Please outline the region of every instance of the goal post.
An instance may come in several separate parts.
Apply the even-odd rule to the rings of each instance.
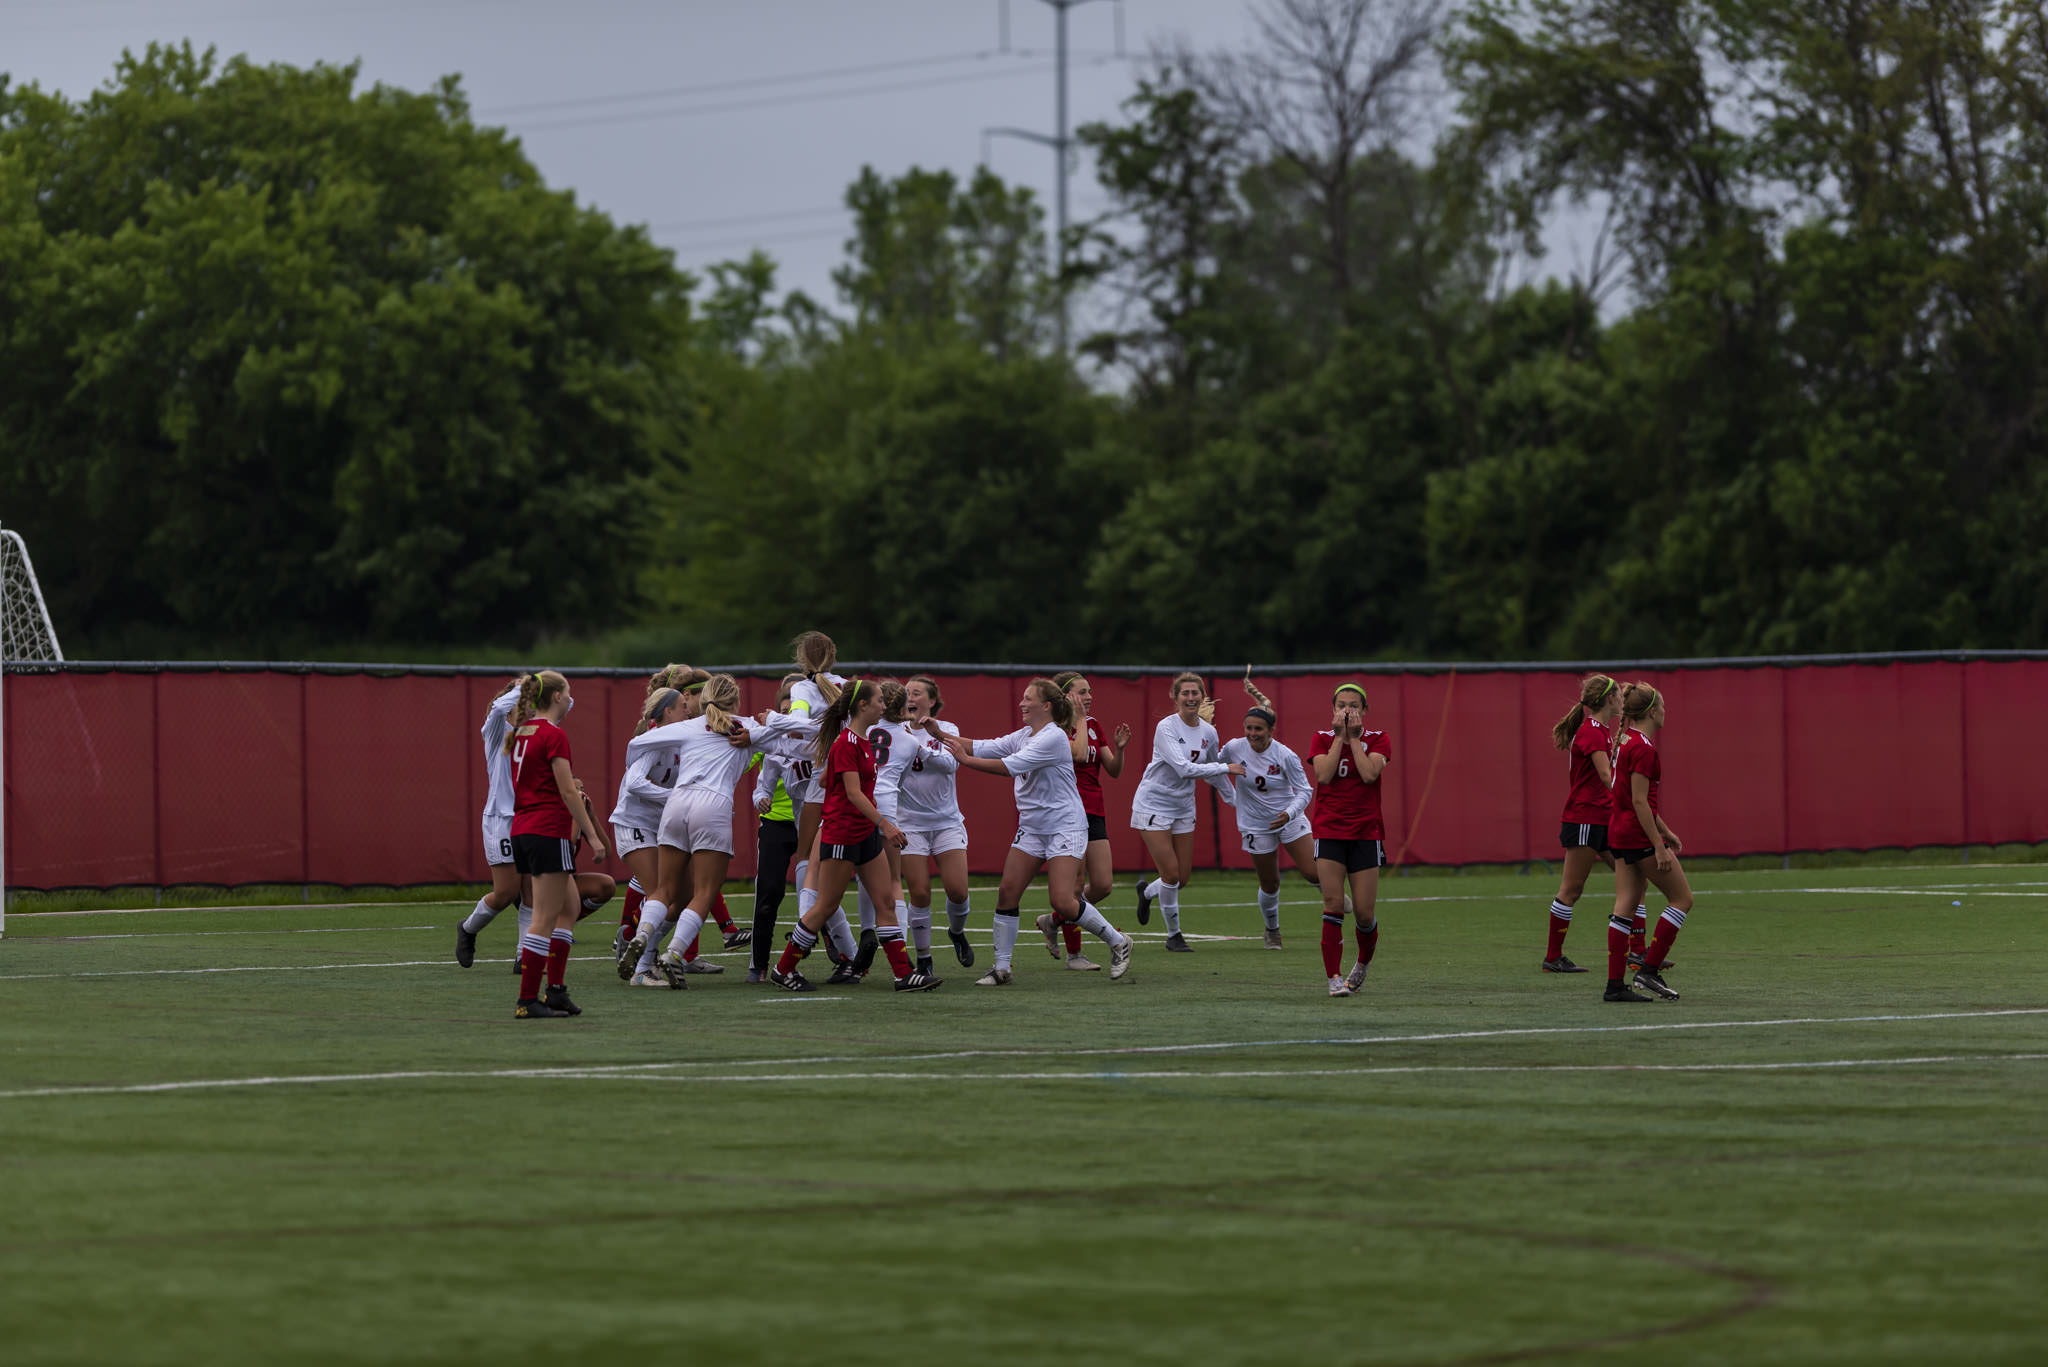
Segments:
[[[7,896],[7,831],[6,678],[10,665],[34,662],[62,662],[62,652],[26,547],[20,535],[0,525],[0,937],[4,937]]]

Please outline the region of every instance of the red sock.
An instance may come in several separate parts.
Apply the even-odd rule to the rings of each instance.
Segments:
[[[1630,936],[1630,950],[1640,955],[1644,953],[1647,928],[1647,916],[1646,909],[1639,907],[1634,915],[1632,930]]]
[[[1625,975],[1631,936],[1618,919],[1610,918],[1608,932],[1608,977],[1611,982],[1620,981]]]
[[[1554,904],[1549,919],[1549,938],[1546,959],[1553,960],[1561,957],[1566,936],[1570,926],[1570,917],[1561,917],[1556,913]]]
[[[699,938],[694,936],[684,954],[684,962],[694,962],[699,956]]]
[[[535,999],[540,995],[540,988],[543,976],[547,969],[549,956],[538,953],[530,949],[524,949],[521,954],[520,1000],[525,1001]]]
[[[1343,942],[1341,916],[1333,917],[1326,914],[1323,918],[1321,944],[1322,956],[1326,977],[1337,977],[1341,971]]]
[[[1661,968],[1680,928],[1667,915],[1659,918],[1654,937],[1645,956],[1645,965],[1654,972]]]
[[[904,942],[901,938],[892,938],[882,942],[882,947],[888,958],[894,977],[900,979],[907,976],[913,969]]]
[[[549,952],[546,961],[546,971],[547,981],[550,986],[558,988],[563,986],[566,964],[569,956],[570,940],[559,935],[550,938]]]
[[[1062,928],[1067,956],[1071,958],[1080,955],[1082,944],[1082,933],[1077,923],[1071,922],[1064,922]]]
[[[808,945],[801,945],[793,935],[785,946],[778,960],[774,972],[786,975],[794,971],[808,949]]]
[[[1358,949],[1358,961],[1360,965],[1369,965],[1373,958],[1379,937],[1379,929],[1376,919],[1368,927],[1357,929],[1356,934]]]
[[[724,896],[722,892],[715,894],[711,910],[712,919],[726,932],[730,932],[734,927]]]
[[[629,936],[637,929],[641,904],[644,899],[644,892],[639,888],[629,883],[623,902],[621,924],[626,930]]]

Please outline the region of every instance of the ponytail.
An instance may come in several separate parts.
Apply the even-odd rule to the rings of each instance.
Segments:
[[[836,691],[821,719],[819,731],[814,743],[815,762],[821,766],[825,764],[832,746],[852,715],[859,700],[872,685],[865,680],[855,679],[843,690]]]
[[[1637,682],[1623,686],[1623,716],[1631,725],[1644,720],[1652,710],[1662,702],[1662,696],[1659,690],[1646,682]]]
[[[903,683],[893,680],[885,680],[879,686],[883,707],[883,720],[901,724],[908,693]]]
[[[1032,679],[1027,687],[1049,706],[1053,722],[1063,730],[1072,733],[1075,717],[1073,705],[1064,692],[1052,679],[1040,677]]]
[[[1250,663],[1247,663],[1243,686],[1244,690],[1252,700],[1254,705],[1250,712],[1263,712],[1269,725],[1273,725],[1277,716],[1277,709],[1270,699],[1252,680]]]
[[[521,676],[518,681],[519,699],[510,717],[504,747],[505,754],[511,753],[520,728],[553,702],[568,685],[565,677],[555,670],[545,670]]]
[[[841,689],[826,676],[836,660],[836,646],[832,639],[823,632],[813,630],[802,633],[792,641],[792,655],[797,668],[817,687],[829,705],[838,702]]]
[[[722,735],[732,735],[740,705],[740,691],[736,679],[727,673],[708,676],[700,691],[700,715],[706,720],[709,731]]]
[[[1567,749],[1587,715],[1603,706],[1618,685],[1614,679],[1606,675],[1594,674],[1583,679],[1579,701],[1552,727],[1551,734],[1555,748],[1562,750]]]

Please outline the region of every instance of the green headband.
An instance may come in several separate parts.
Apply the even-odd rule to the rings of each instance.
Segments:
[[[690,693],[700,693],[709,681],[709,679],[690,683],[682,687],[680,691]]]
[[[1354,683],[1347,683],[1338,686],[1334,691],[1333,697],[1347,691],[1356,693],[1360,698],[1362,703],[1369,703],[1366,692],[1362,687]]]
[[[1599,695],[1598,702],[1602,702],[1616,690],[1618,684],[1612,677],[1606,678],[1607,688]]]
[[[849,707],[857,700],[863,680],[855,680],[850,685],[847,691],[847,695]]]

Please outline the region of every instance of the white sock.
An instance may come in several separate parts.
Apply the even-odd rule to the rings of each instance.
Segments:
[[[472,935],[479,933],[491,923],[499,913],[497,909],[490,908],[487,898],[480,898],[474,909],[462,922],[462,929]]]
[[[517,921],[519,934],[523,937],[530,933],[533,914],[533,910],[530,905],[521,902],[518,906],[517,913]]]
[[[1007,911],[997,910],[993,917],[995,968],[1006,970],[1011,968],[1015,943],[1018,937],[1020,922],[1020,911],[1015,909]]]
[[[875,906],[865,886],[857,886],[857,898],[860,928],[863,933],[876,929],[878,922]]]
[[[932,920],[930,906],[917,907],[898,902],[899,917],[905,917],[910,930],[910,937],[917,957],[929,957],[932,943]]]
[[[1084,902],[1082,914],[1078,922],[1081,929],[1096,936],[1113,947],[1119,947],[1127,942],[1127,937],[1113,927],[1092,904]]]
[[[1276,931],[1279,927],[1279,912],[1280,898],[1277,890],[1269,893],[1261,890],[1258,895],[1259,907],[1267,929]]]
[[[679,957],[685,953],[698,936],[704,923],[702,916],[693,909],[685,908],[677,918],[675,930],[666,949]]]
[[[806,887],[806,875],[809,863],[808,859],[798,859],[794,867],[792,885],[801,891]]]
[[[835,910],[826,923],[826,930],[830,935],[835,947],[843,957],[850,958],[854,957],[858,949],[857,941],[848,919],[842,910]]]
[[[1159,898],[1165,885],[1162,879],[1156,878],[1147,882],[1142,889],[1142,895],[1153,900]]]
[[[804,888],[799,884],[798,903],[799,913],[799,919],[807,915],[816,902],[817,896],[815,890]]]
[[[654,944],[668,920],[669,908],[658,899],[648,898],[642,902],[641,916],[637,933],[650,946]]]
[[[1178,900],[1180,884],[1162,884],[1158,896],[1158,903],[1169,935],[1181,934]]]
[[[947,901],[947,916],[950,930],[955,933],[964,931],[970,914],[970,903],[966,898],[956,902],[949,897]]]

